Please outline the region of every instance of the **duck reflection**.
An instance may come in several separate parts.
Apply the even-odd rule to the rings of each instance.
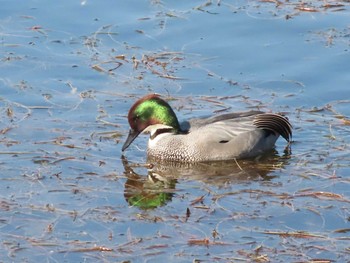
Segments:
[[[142,209],[153,209],[164,205],[171,200],[174,194],[176,182],[176,179],[167,178],[161,176],[149,169],[147,176],[142,176],[136,173],[133,168],[141,166],[140,165],[130,164],[124,156],[122,156],[122,161],[127,179],[124,186],[124,195],[125,199],[129,205],[138,207]]]
[[[126,200],[130,205],[138,207],[142,209],[152,209],[166,204],[172,200],[175,192],[175,186],[178,181],[194,180],[218,187],[222,187],[231,184],[252,181],[268,181],[275,177],[273,171],[282,169],[288,163],[290,155],[286,153],[282,156],[277,155],[277,152],[273,152],[252,160],[234,160],[222,162],[187,164],[175,162],[161,162],[149,158],[146,165],[134,164],[130,164],[123,155],[122,160],[127,178],[125,185],[124,196]],[[134,170],[138,167],[147,167],[148,172],[147,176],[138,175]]]

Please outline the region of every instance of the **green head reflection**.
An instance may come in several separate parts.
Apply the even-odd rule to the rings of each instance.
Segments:
[[[153,209],[164,205],[168,203],[172,198],[174,194],[173,191],[175,189],[176,181],[172,180],[165,179],[151,173],[146,178],[135,174],[129,177],[125,184],[124,196],[129,205],[137,207],[141,209]]]

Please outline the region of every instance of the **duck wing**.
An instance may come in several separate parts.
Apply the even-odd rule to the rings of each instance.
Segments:
[[[255,115],[264,113],[265,112],[257,111],[250,111],[246,112],[239,112],[216,115],[208,117],[197,118],[193,118],[187,121],[182,122],[180,125],[183,132],[189,132],[194,129],[197,129],[206,125],[222,121],[227,121],[231,120],[235,123],[245,117],[250,117]]]
[[[279,134],[280,135],[288,142],[291,140],[292,136],[292,126],[287,118],[281,115],[272,113],[262,113],[255,116],[253,122],[255,126],[261,129],[269,131],[275,134]]]
[[[216,137],[220,142],[228,141],[242,133],[251,131],[257,128],[261,129],[269,133],[273,133],[275,135],[281,135],[288,143],[292,137],[292,126],[287,118],[281,115],[272,113],[266,113],[259,111],[249,111],[247,112],[230,113],[214,116],[207,118],[195,118],[181,124],[182,130],[185,133],[190,133],[194,131],[200,130],[204,133],[210,134],[212,137]]]

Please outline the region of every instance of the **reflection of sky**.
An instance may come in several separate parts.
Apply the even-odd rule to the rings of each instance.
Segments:
[[[204,7],[205,13],[192,8],[194,4],[179,7],[143,2],[132,4],[109,2],[107,7],[114,12],[106,12],[106,2],[102,5],[92,1],[80,2],[69,1],[64,4],[41,5],[37,2],[31,3],[22,3],[23,7],[12,6],[16,11],[3,9],[4,17],[2,25],[4,37],[3,43],[10,46],[5,48],[8,53],[15,51],[16,57],[22,58],[1,70],[12,70],[11,80],[24,78],[31,82],[39,80],[73,78],[76,82],[84,76],[83,81],[87,78],[100,79],[100,74],[84,67],[110,61],[113,56],[123,54],[130,60],[133,55],[140,59],[145,54],[162,51],[177,52],[184,52],[185,60],[170,66],[174,68],[177,77],[187,78],[174,85],[167,80],[157,81],[146,75],[143,83],[163,92],[165,88],[176,91],[181,84],[180,94],[201,94],[205,92],[226,95],[241,93],[241,89],[232,91],[227,80],[254,87],[262,83],[272,81],[294,81],[305,85],[303,104],[312,97],[316,104],[323,104],[329,100],[329,87],[338,87],[332,93],[332,100],[341,99],[349,81],[347,72],[348,54],[345,50],[348,46],[348,39],[341,35],[346,35],[347,23],[346,11],[341,12],[315,13],[303,12],[287,20],[283,17],[287,14],[296,14],[289,4],[276,10],[269,5],[260,8],[252,2],[242,8],[226,4]],[[128,85],[127,80],[133,85],[140,84],[129,79],[140,75],[138,71],[132,72],[132,63],[125,63],[116,73],[120,77],[113,80],[119,84]],[[288,104],[300,105],[300,100],[289,99]],[[333,46],[327,48],[327,41],[334,35]],[[38,30],[29,30],[34,26],[40,26]],[[95,88],[100,89],[102,85],[98,84]],[[208,76],[208,71],[216,75]],[[11,44],[21,45],[15,48]],[[119,86],[114,84],[114,91]],[[12,73],[17,69],[20,73]],[[9,6],[14,4],[9,0]],[[197,8],[202,3],[198,1]]]

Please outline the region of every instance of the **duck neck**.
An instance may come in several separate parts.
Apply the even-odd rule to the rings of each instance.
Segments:
[[[161,128],[157,129],[154,133],[151,134],[150,138],[151,140],[155,139],[158,135],[168,133],[178,133],[172,128]]]

